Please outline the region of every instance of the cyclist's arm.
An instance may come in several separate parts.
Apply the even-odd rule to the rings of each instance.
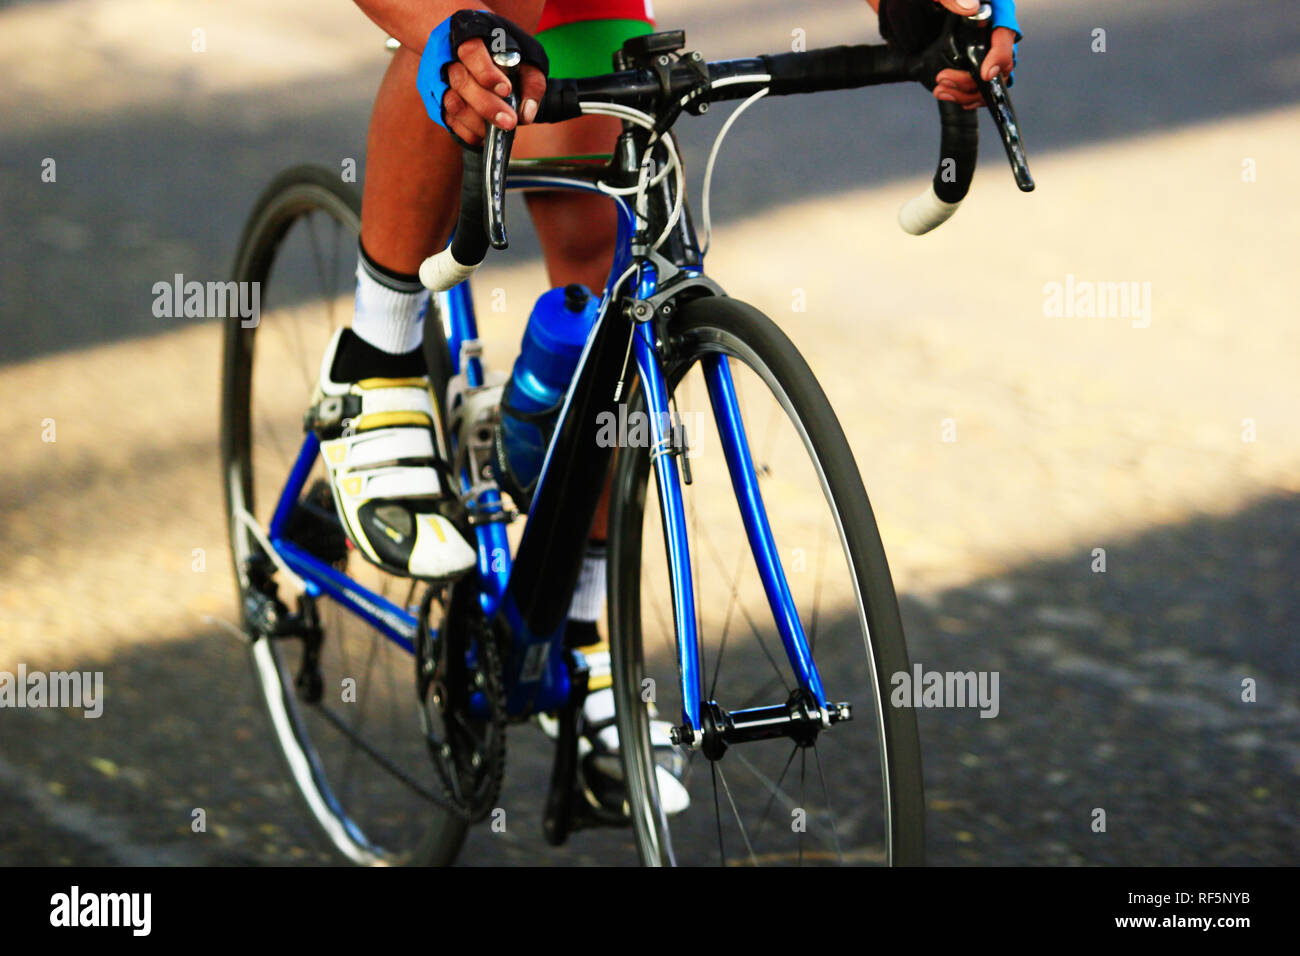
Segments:
[[[1010,2],[1001,5],[1013,26],[994,26],[989,51],[981,67],[981,76],[986,81],[998,76],[1009,76],[1015,63],[1014,46],[1020,35],[1015,27],[1014,3]],[[955,70],[944,70],[937,73],[934,94],[937,99],[958,103],[968,109],[975,109],[983,103],[974,81],[967,73]],[[979,9],[979,0],[932,0],[950,11],[962,15],[971,15]],[[878,15],[882,0],[866,0]],[[995,6],[995,24],[1000,15]]]
[[[482,40],[475,39],[462,44],[456,54],[459,61],[448,68],[446,78],[450,88],[442,103],[448,126],[465,141],[474,142],[483,136],[486,121],[510,130],[519,122],[519,117],[502,98],[510,92],[510,85],[505,75],[492,61]],[[485,9],[532,29],[540,16],[542,0],[481,0],[471,5],[455,0],[354,0],[364,14],[417,56],[421,54],[431,32],[458,10]],[[533,66],[524,66],[522,71],[521,110],[523,123],[530,122],[545,91],[545,76]]]

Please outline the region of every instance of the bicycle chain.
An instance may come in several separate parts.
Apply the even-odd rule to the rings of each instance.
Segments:
[[[507,717],[502,656],[498,636],[474,600],[467,609],[458,606],[454,585],[452,598],[448,602],[436,649],[429,648],[429,609],[438,589],[430,588],[421,604],[416,650],[417,686],[430,754],[443,785],[441,806],[470,823],[481,822],[496,808],[504,777]],[[464,698],[479,692],[488,704],[489,716],[485,722],[474,720],[466,730],[452,731],[453,722],[469,723],[464,713],[429,698],[438,680],[465,680]],[[437,706],[446,737],[439,745],[429,732],[431,722],[427,711]],[[477,660],[471,676],[468,666],[452,667],[452,651],[462,660],[466,647],[477,647]],[[481,739],[476,738],[473,727],[486,727]]]

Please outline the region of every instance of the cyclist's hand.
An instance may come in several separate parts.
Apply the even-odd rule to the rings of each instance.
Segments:
[[[493,61],[483,40],[476,37],[460,45],[457,51],[457,61],[449,65],[447,76],[449,87],[442,100],[444,118],[449,128],[472,146],[480,143],[485,135],[487,122],[507,131],[533,120],[546,87],[546,76],[539,68],[525,64],[521,69],[520,92],[521,107],[517,114],[502,98],[511,92],[511,84],[505,74]]]
[[[981,0],[868,0],[879,15],[881,32],[893,47],[910,54],[919,53],[939,35],[945,11],[960,16],[969,16],[978,12]],[[1020,37],[1013,0],[988,0],[993,6],[992,29],[989,52],[981,65],[981,76],[986,82],[997,76],[1009,77],[1015,63],[1015,43]],[[968,109],[976,109],[982,102],[975,81],[969,74],[959,70],[945,69],[937,73],[934,94],[937,99],[957,103]]]
[[[507,131],[534,120],[545,91],[549,61],[542,44],[514,23],[487,10],[458,10],[432,30],[421,56],[415,83],[430,118],[465,144],[476,147],[483,139],[489,123]],[[511,81],[489,53],[489,41],[493,51],[518,51],[520,57],[519,90],[514,90],[521,104],[518,113],[503,99],[512,93]]]
[[[955,102],[967,109],[977,109],[983,102],[974,80],[967,72],[948,69],[939,72],[936,77],[935,97],[940,100]],[[993,30],[989,51],[981,66],[980,75],[986,82],[998,76],[1007,77],[1014,66],[1014,45],[1017,37],[1014,31],[1005,27],[998,27]],[[943,0],[945,6],[957,7],[961,0]]]

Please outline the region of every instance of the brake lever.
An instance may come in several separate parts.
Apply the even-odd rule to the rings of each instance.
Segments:
[[[982,2],[979,12],[969,17],[950,16],[938,44],[938,53],[946,68],[952,68],[968,72],[975,81],[978,89],[987,104],[1001,139],[1018,188],[1025,192],[1034,191],[1035,185],[1029,169],[1018,122],[1008,91],[1001,76],[987,82],[982,79],[981,68],[989,49],[990,29],[984,25],[992,17],[992,6]]]
[[[1017,118],[1006,87],[1000,76],[986,83],[976,74],[977,86],[987,102],[1003,143],[1017,185],[1021,191],[1030,192],[1036,188],[1029,170],[1021,138]]]
[[[484,220],[489,241],[493,249],[504,250],[509,246],[505,222],[505,184],[515,130],[503,130],[489,123],[483,151],[484,175]],[[493,60],[506,74],[511,84],[511,91],[505,99],[518,116],[521,55],[515,48],[492,53]]]

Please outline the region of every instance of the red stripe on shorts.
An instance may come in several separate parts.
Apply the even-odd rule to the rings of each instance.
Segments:
[[[607,19],[643,20],[653,25],[654,19],[651,0],[547,0],[537,28],[538,32],[573,22]]]

